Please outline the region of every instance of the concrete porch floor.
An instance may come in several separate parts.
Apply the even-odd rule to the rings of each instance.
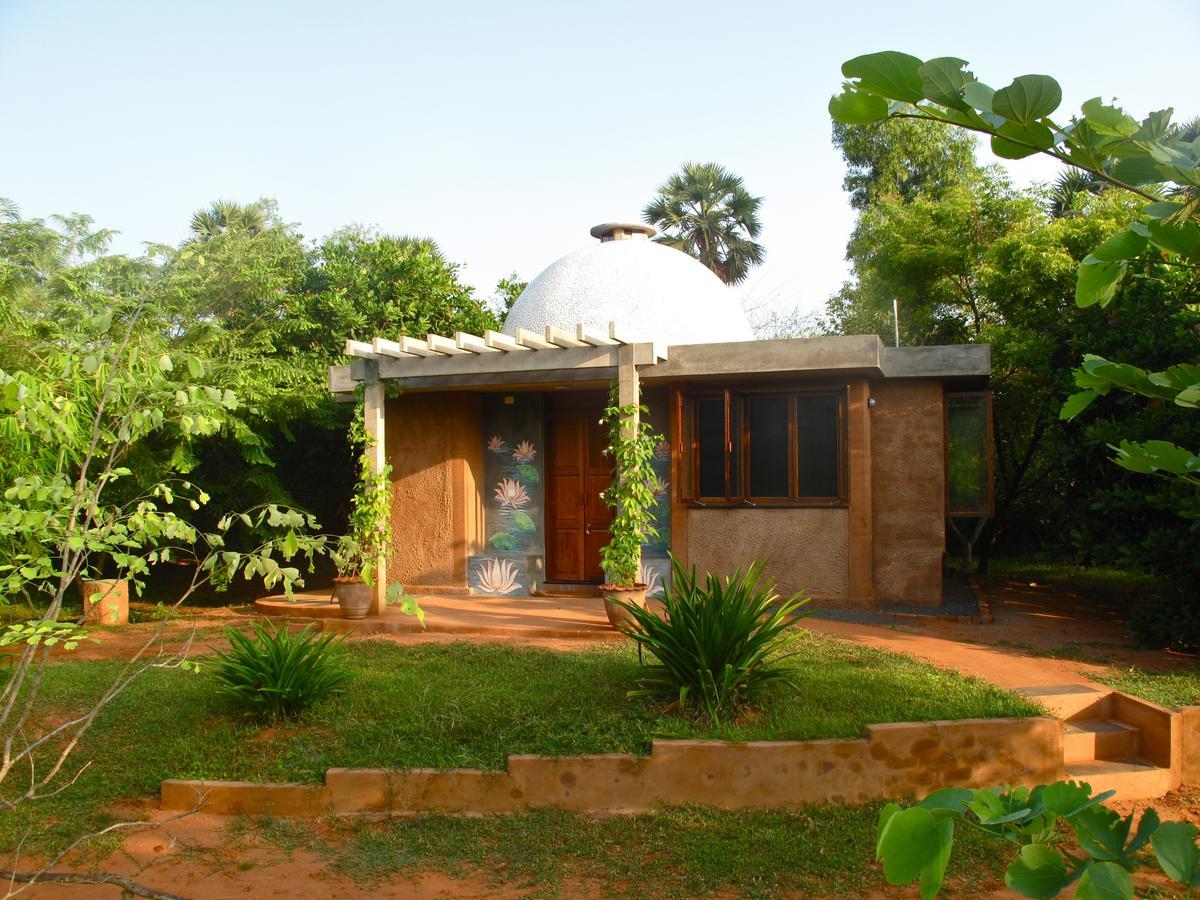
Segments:
[[[291,602],[281,595],[255,601],[256,610],[266,615],[322,620],[322,630],[358,634],[415,634],[424,633],[492,635],[513,638],[544,638],[578,640],[622,640],[622,636],[609,625],[601,598],[597,596],[523,596],[501,597],[464,595],[418,595],[417,599],[426,616],[424,630],[417,619],[390,608],[383,615],[354,620],[341,618],[339,606],[326,595],[297,593]]]

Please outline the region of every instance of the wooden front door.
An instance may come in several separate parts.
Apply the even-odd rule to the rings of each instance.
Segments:
[[[600,566],[600,550],[608,541],[608,528],[613,516],[600,495],[611,482],[611,462],[603,451],[606,444],[605,428],[599,424],[600,410],[598,406],[591,412],[550,412],[548,419],[548,463],[547,581],[603,581],[603,573]]]

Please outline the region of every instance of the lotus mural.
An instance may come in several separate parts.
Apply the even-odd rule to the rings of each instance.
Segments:
[[[496,487],[494,497],[499,501],[502,508],[516,509],[525,506],[530,502],[530,498],[523,484],[514,479],[503,478]]]
[[[483,559],[476,571],[477,589],[484,592],[505,595],[511,593],[520,587],[518,580],[518,569],[511,561],[492,558]]]
[[[497,435],[493,435],[487,442],[487,450],[497,453],[504,453],[507,449],[507,443],[504,439]]]
[[[529,440],[524,440],[518,443],[512,455],[515,461],[519,463],[531,463],[536,453],[533,445]]]
[[[657,569],[652,565],[641,562],[639,566],[637,580],[646,585],[646,597],[661,595],[664,591],[664,585]]]

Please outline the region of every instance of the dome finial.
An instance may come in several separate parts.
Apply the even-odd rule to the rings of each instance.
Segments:
[[[651,226],[638,223],[628,223],[610,222],[597,225],[590,229],[591,236],[599,239],[602,243],[615,240],[648,239],[657,234],[656,229]]]

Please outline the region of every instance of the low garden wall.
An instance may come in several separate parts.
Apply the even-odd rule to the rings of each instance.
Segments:
[[[281,816],[362,813],[500,813],[548,806],[587,812],[630,812],[677,805],[700,804],[730,808],[793,808],[814,802],[859,803],[877,799],[922,796],[942,787],[1045,783],[1063,777],[1062,723],[1054,718],[1033,717],[871,725],[866,739],[735,743],[691,740],[655,741],[649,756],[613,754],[572,757],[509,756],[506,771],[438,770],[329,769],[323,785],[275,784],[173,780],[161,784],[161,808],[176,811],[199,810],[217,814],[267,814]]]
[[[1200,785],[1200,706],[1179,707],[1181,726],[1181,774],[1183,783],[1191,785]]]

